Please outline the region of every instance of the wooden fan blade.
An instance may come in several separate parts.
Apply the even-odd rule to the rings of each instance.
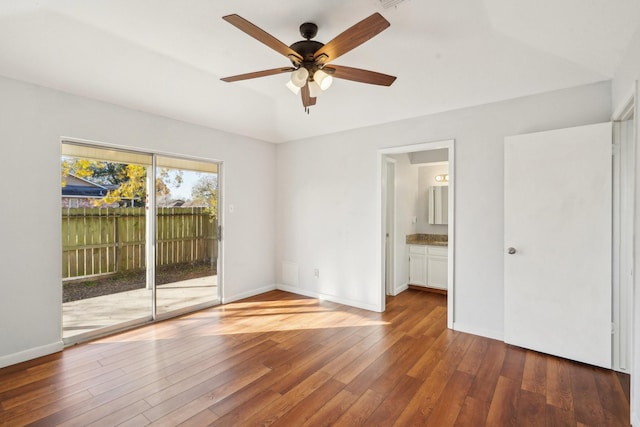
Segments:
[[[316,99],[315,97],[311,97],[310,94],[308,83],[303,87],[301,89],[301,94],[303,106],[306,108],[308,107],[316,104]]]
[[[299,64],[303,59],[300,55],[285,44],[268,33],[236,14],[223,16],[223,19],[257,40],[281,54],[291,59],[294,63]]]
[[[389,86],[396,80],[395,76],[388,75],[367,70],[331,64],[324,67],[323,70],[335,78],[344,79],[364,83],[385,86]]]
[[[320,63],[325,63],[332,61],[372,38],[390,26],[390,23],[378,13],[375,13],[356,24],[334,38],[314,53],[314,59]]]
[[[278,68],[260,71],[238,75],[222,78],[220,80],[227,82],[232,82],[268,76],[278,74],[294,71],[296,69],[292,67],[281,67],[283,68]]]

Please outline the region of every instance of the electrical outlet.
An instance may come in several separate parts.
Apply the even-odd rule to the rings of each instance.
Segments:
[[[319,269],[315,268],[317,269],[314,269],[313,273],[315,278],[318,279],[319,279]]]

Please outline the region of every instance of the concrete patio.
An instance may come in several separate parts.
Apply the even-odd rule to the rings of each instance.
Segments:
[[[140,319],[145,320],[151,317],[152,291],[145,288],[129,291],[69,302],[63,304],[63,336],[65,340],[105,328],[111,327]],[[157,308],[157,314],[161,314],[207,303],[218,299],[217,275],[209,276],[181,281],[158,286],[156,294]]]

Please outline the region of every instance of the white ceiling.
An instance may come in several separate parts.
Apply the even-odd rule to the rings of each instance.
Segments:
[[[0,7],[0,75],[152,113],[273,142],[288,141],[610,79],[640,23],[640,1],[627,0],[407,0],[393,8],[383,9],[379,0],[281,0],[274,2],[251,0],[2,0]],[[336,64],[372,70],[399,77],[391,87],[381,87],[337,79],[307,116],[299,99],[285,88],[286,74],[233,83],[220,82],[221,77],[289,65],[288,60],[221,19],[224,15],[236,13],[288,44],[301,40],[297,26],[308,20],[319,26],[317,40],[325,42],[374,12],[380,12],[392,25],[384,32],[336,60]]]

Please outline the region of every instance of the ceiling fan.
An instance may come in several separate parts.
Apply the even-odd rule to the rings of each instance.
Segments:
[[[396,77],[372,71],[349,67],[336,65],[329,63],[372,38],[390,26],[389,22],[377,12],[346,30],[325,44],[311,39],[317,35],[317,25],[309,22],[300,25],[300,33],[305,40],[298,41],[288,46],[263,30],[236,14],[224,16],[223,19],[267,46],[291,60],[292,66],[259,71],[222,78],[226,82],[232,82],[284,73],[291,73],[291,80],[286,86],[295,93],[301,93],[302,103],[308,113],[308,107],[316,104],[316,97],[331,85],[332,79],[336,78],[377,85],[389,86],[395,81]]]

